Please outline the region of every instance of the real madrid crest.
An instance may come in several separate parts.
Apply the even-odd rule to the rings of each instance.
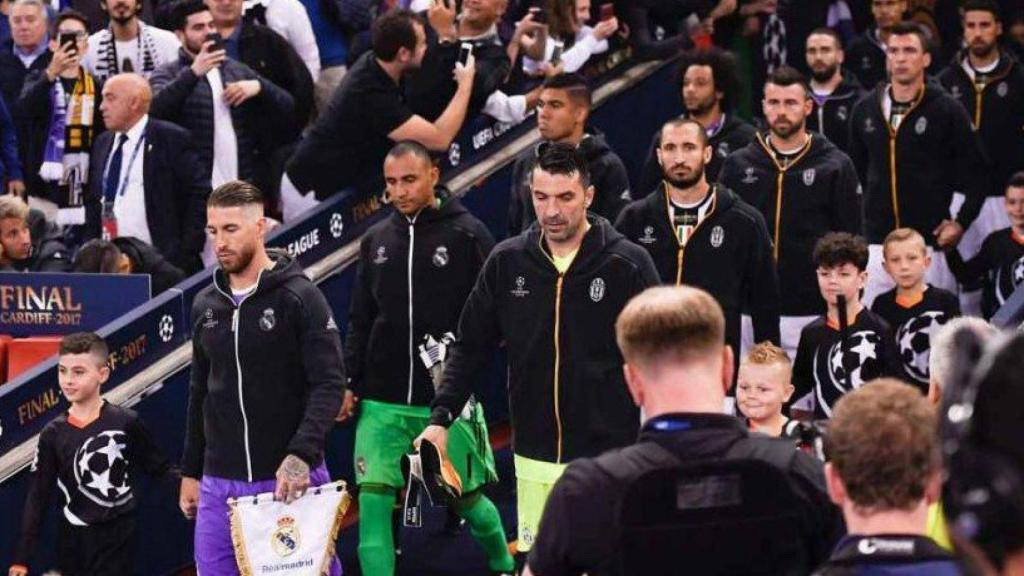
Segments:
[[[717,225],[712,228],[710,239],[710,244],[715,248],[719,248],[722,244],[724,240],[724,230],[721,225]]]
[[[263,331],[268,332],[272,330],[276,325],[276,319],[274,311],[272,308],[268,308],[263,311],[263,314],[259,320],[259,326]]]
[[[597,302],[601,301],[605,294],[606,285],[604,280],[599,277],[592,279],[589,290],[589,295],[593,302]]]
[[[926,131],[928,122],[926,118],[922,116],[916,121],[914,126],[915,132],[919,135],[923,134]]]
[[[432,258],[432,262],[434,266],[439,268],[443,267],[447,265],[449,261],[449,255],[446,246],[441,245],[436,248]]]
[[[716,150],[717,154],[721,157],[724,158],[728,156],[730,152],[730,147],[728,142],[722,141],[724,142],[720,142]]]
[[[845,122],[848,118],[848,108],[844,105],[840,105],[837,109],[836,115],[839,120]]]
[[[816,170],[813,168],[807,168],[802,174],[802,179],[805,186],[812,186],[815,180],[816,174]]]
[[[271,535],[271,547],[276,554],[281,557],[286,557],[292,554],[298,550],[300,545],[300,534],[294,518],[290,516],[282,516],[277,521],[277,527]]]

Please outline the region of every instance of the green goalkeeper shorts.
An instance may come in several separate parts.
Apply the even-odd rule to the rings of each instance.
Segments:
[[[356,432],[354,456],[357,485],[376,484],[400,489],[405,487],[406,481],[401,472],[401,456],[413,451],[412,441],[429,425],[430,407],[401,405],[368,400],[361,400]],[[471,492],[498,480],[482,406],[477,402],[470,421],[458,417],[449,429],[447,455],[462,480],[463,493]]]

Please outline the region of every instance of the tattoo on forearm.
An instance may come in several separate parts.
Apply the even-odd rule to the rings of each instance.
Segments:
[[[308,478],[310,472],[309,465],[299,458],[293,455],[288,455],[282,463],[281,468],[289,481],[295,481]]]

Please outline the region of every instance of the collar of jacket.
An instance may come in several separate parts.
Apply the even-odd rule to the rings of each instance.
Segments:
[[[266,253],[274,263],[273,267],[260,272],[257,279],[256,287],[251,296],[267,292],[279,286],[291,278],[303,275],[303,270],[300,264],[283,249],[269,248]],[[214,282],[217,290],[230,299],[231,287],[226,274],[219,265],[214,271]]]
[[[607,220],[598,215],[588,212],[586,217],[591,226],[584,236],[575,258],[570,269],[575,273],[584,273],[587,269],[600,261],[600,256],[608,246],[624,238],[621,234],[617,232]],[[539,221],[534,222],[526,232],[527,249],[530,254],[553,268],[549,249],[543,241],[543,233]]]
[[[1001,48],[997,48],[999,55],[999,59],[996,67],[991,72],[992,76],[990,83],[995,82],[1008,75],[1013,67],[1018,64],[1015,58]],[[970,76],[967,71],[967,67],[970,66],[968,59],[968,49],[965,48],[958,51],[953,60],[953,67],[959,71],[970,79]]]

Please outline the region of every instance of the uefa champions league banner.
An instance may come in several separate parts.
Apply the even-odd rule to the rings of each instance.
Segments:
[[[94,331],[149,300],[150,296],[150,277],[144,275],[0,272],[0,333],[12,336],[16,338],[41,335],[62,335],[80,331]]]
[[[255,496],[229,499],[231,534],[236,558],[241,576],[272,574],[276,576],[319,576],[328,572],[334,554],[340,526],[351,500],[343,480],[307,490],[303,497],[289,504],[274,500],[272,491]]]

